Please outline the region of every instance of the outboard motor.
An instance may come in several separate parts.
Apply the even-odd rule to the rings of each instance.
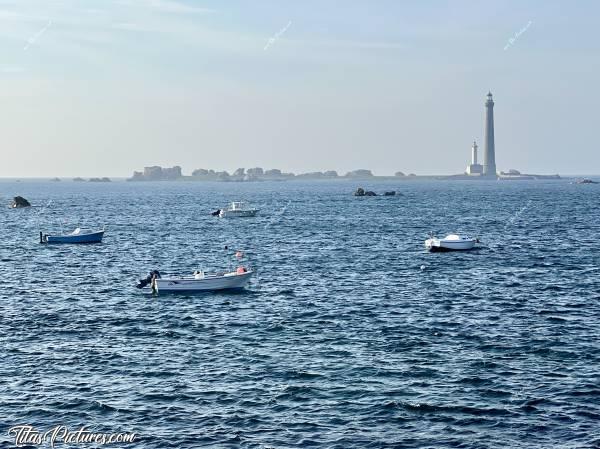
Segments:
[[[217,211],[211,212],[212,217],[213,216],[219,216],[219,215],[221,211],[220,209],[215,210]]]
[[[146,278],[142,279],[140,279],[138,284],[135,286],[140,289],[143,288],[148,285],[152,282],[154,278],[156,278],[160,279],[160,274],[158,270],[152,270]]]

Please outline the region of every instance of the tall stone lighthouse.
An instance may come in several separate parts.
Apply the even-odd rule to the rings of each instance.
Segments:
[[[495,158],[494,125],[494,121],[493,110],[494,104],[491,92],[487,94],[485,121],[485,136],[483,160],[483,176],[494,177],[497,177]]]

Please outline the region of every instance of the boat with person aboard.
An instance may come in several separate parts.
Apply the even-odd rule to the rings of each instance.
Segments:
[[[257,214],[259,210],[254,208],[249,207],[243,202],[232,202],[230,206],[224,209],[219,209],[219,217],[224,218],[240,218],[253,217]]]
[[[476,243],[480,243],[478,238],[455,234],[450,234],[442,239],[437,238],[432,235],[425,242],[425,246],[428,250],[433,252],[456,251],[464,251],[473,249]]]
[[[153,293],[176,293],[180,292],[185,293],[241,289],[246,286],[253,274],[253,270],[240,266],[235,271],[221,272],[195,271],[191,276],[175,277],[169,277],[163,278],[157,270],[152,271],[147,278],[141,280],[137,285],[138,288],[150,287]]]

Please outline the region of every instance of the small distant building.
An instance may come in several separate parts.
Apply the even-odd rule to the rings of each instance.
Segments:
[[[466,174],[472,176],[479,176],[483,175],[483,165],[478,163],[478,147],[476,141],[474,141],[472,147],[472,152],[471,150],[472,157],[471,164],[468,165],[466,169]]]

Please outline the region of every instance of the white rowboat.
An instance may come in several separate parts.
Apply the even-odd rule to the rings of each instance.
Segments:
[[[458,251],[471,250],[479,240],[475,238],[453,234],[451,234],[442,239],[431,237],[425,241],[425,247],[432,252],[441,251]]]
[[[245,287],[252,275],[254,271],[239,268],[235,272],[221,273],[197,272],[192,276],[177,278],[166,278],[154,277],[151,284],[152,290],[157,293],[191,292],[212,291],[236,289],[241,289]]]

